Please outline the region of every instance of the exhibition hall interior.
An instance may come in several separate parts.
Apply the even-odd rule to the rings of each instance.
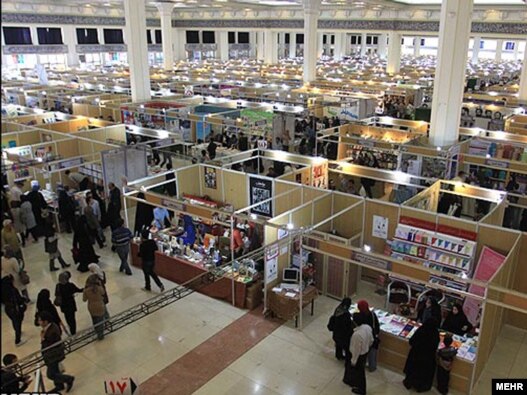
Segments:
[[[395,395],[415,393],[489,395],[527,383],[527,1],[521,0],[6,0],[1,3],[1,144],[2,148],[1,245],[1,393],[188,395],[331,395],[348,394]]]

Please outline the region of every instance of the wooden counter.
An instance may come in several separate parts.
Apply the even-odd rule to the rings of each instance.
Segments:
[[[157,251],[155,254],[155,271],[158,276],[176,283],[182,285],[202,274],[207,272],[207,270],[196,265],[181,258],[168,256]],[[232,279],[224,277],[211,284],[205,284],[196,289],[198,292],[214,298],[227,301],[232,304]],[[245,308],[247,289],[252,283],[242,283],[235,280],[235,306],[241,308]],[[137,256],[138,250],[138,245],[132,242],[131,246],[132,266],[142,268],[142,260]]]
[[[380,335],[381,342],[379,348],[378,361],[382,364],[390,367],[401,373],[403,372],[407,356],[410,348],[408,340],[385,332],[381,330]],[[450,377],[450,388],[466,394],[470,393],[470,386],[474,364],[466,360],[459,358],[455,358]]]

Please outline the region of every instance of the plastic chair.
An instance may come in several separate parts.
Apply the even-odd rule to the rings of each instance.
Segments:
[[[388,304],[396,304],[398,305],[402,303],[406,304],[410,303],[411,299],[411,288],[409,284],[405,282],[397,280],[393,280],[388,284],[386,304],[386,308],[388,308]]]

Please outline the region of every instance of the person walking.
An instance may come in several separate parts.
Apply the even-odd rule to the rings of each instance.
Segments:
[[[14,256],[18,261],[21,265],[24,261],[19,239],[18,241],[18,236],[16,232],[10,219],[5,219],[3,222],[3,227],[1,231],[1,242],[3,248],[9,247],[12,252]]]
[[[120,214],[122,206],[121,199],[121,194],[120,190],[116,187],[114,183],[108,183],[109,193],[109,201],[107,209],[108,224],[109,224],[112,230],[113,230],[116,225],[118,219],[120,219]]]
[[[48,312],[52,318],[52,322],[56,324],[62,332],[63,329],[66,333],[67,332],[65,327],[60,317],[56,308],[51,301],[51,292],[47,289],[43,289],[38,293],[36,305],[35,320],[35,325],[39,326],[40,315],[44,312]]]
[[[31,203],[25,195],[21,195],[20,215],[20,219],[22,223],[26,230],[25,237],[26,241],[28,239],[30,232],[36,244],[38,241],[38,237],[39,237],[37,229],[37,223],[33,211]]]
[[[350,355],[349,354],[350,340],[353,332],[354,324],[351,319],[350,308],[352,303],[351,298],[347,297],[342,300],[342,301],[337,307],[331,317],[327,326],[329,330],[333,333],[332,337],[335,343],[335,357],[339,360],[349,359]]]
[[[78,255],[79,265],[77,270],[81,272],[88,272],[88,264],[94,262],[98,262],[99,256],[95,254],[92,239],[91,239],[86,220],[86,218],[83,214],[78,220],[74,229],[73,244],[73,249],[78,251]]]
[[[107,293],[106,285],[107,281],[106,274],[97,263],[92,263],[88,265],[88,268],[92,276],[97,276],[97,277],[100,282],[100,283],[104,290],[103,300],[105,305],[105,309],[104,318],[109,320],[110,316],[107,307],[107,306],[109,302],[108,291]]]
[[[112,243],[116,250],[121,260],[121,264],[119,269],[120,273],[124,271],[127,275],[132,275],[130,267],[128,263],[128,258],[130,247],[130,241],[133,235],[129,229],[124,226],[124,222],[121,218],[116,223],[117,227],[112,231]]]
[[[75,299],[75,293],[83,293],[83,290],[73,283],[69,281],[71,277],[71,273],[68,271],[64,271],[59,275],[57,284],[55,290],[55,295],[54,304],[60,308],[63,314],[71,335],[76,335],[76,320],[75,313],[77,310]]]
[[[97,275],[90,275],[87,279],[83,294],[83,301],[87,302],[87,306],[96,332],[98,340],[104,339],[104,325],[102,324],[105,318],[105,310],[104,297],[105,291]]]
[[[63,269],[71,265],[65,262],[58,247],[58,236],[52,223],[46,227],[45,232],[45,244],[44,242],[45,250],[49,256],[49,267],[51,272],[59,270],[59,269],[55,267],[55,259],[59,259],[58,260],[60,264]]]
[[[5,354],[2,359],[3,365],[1,369],[1,376],[0,380],[1,384],[1,392],[7,394],[18,394],[23,392],[27,389],[31,382],[31,377],[27,375],[23,376],[18,374],[16,369],[18,361],[18,357],[14,354]]]
[[[20,238],[22,247],[25,247],[26,237],[26,228],[22,219],[20,206],[21,202],[19,201],[11,201],[11,211],[14,229],[16,233]]]
[[[58,199],[59,219],[65,224],[67,233],[71,233],[75,225],[75,202],[73,198],[69,193],[69,186],[66,185],[59,190]]]
[[[140,245],[138,255],[142,260],[142,268],[144,275],[145,281],[145,285],[143,290],[147,291],[151,291],[151,287],[150,278],[152,278],[156,284],[160,289],[161,292],[164,292],[165,288],[157,275],[154,270],[155,264],[155,252],[158,248],[157,247],[157,243],[153,240],[148,238],[149,233],[146,230],[142,235],[142,241]]]
[[[20,346],[28,341],[21,338],[22,332],[22,324],[27,306],[24,300],[17,289],[13,286],[13,278],[11,275],[4,276],[1,281],[1,300],[4,305],[6,314],[11,321],[15,332],[15,345]]]
[[[357,304],[359,311],[363,318],[365,323],[371,327],[374,340],[371,348],[368,354],[367,363],[368,361],[368,370],[373,373],[377,367],[377,357],[380,340],[379,336],[380,332],[380,327],[377,315],[372,311],[370,311],[369,305],[366,300],[359,300]]]
[[[30,300],[27,289],[27,285],[23,283],[20,273],[22,268],[18,261],[16,260],[12,251],[8,246],[4,252],[0,252],[1,254],[1,277],[3,278],[6,276],[11,275],[13,279],[13,283],[14,287],[18,290],[23,297],[26,303],[30,303]]]
[[[74,376],[61,373],[59,363],[65,359],[65,350],[64,343],[61,342],[61,334],[59,326],[53,322],[53,318],[49,312],[45,311],[39,316],[39,322],[42,329],[41,332],[41,352],[44,362],[47,367],[47,377],[53,382],[55,386],[50,392],[59,392],[65,389],[68,393],[72,388],[75,378]]]
[[[104,240],[102,236],[102,229],[98,218],[98,214],[101,214],[95,211],[94,207],[98,207],[98,204],[95,205],[92,196],[88,195],[86,198],[86,205],[83,210],[84,215],[85,215],[89,231],[93,239],[97,241],[99,248],[104,248]]]
[[[40,185],[37,183],[32,183],[32,187],[31,191],[27,194],[27,198],[31,204],[32,209],[37,225],[36,231],[38,235],[42,234],[46,224],[46,220],[42,216],[42,211],[48,208],[48,206],[40,190]]]
[[[353,316],[353,320],[357,326],[354,330],[350,344],[351,357],[346,363],[344,382],[352,387],[352,392],[356,394],[366,395],[366,382],[365,367],[369,351],[374,341],[372,330],[370,326],[366,324],[364,315],[356,312]]]
[[[437,350],[440,340],[438,329],[439,322],[433,317],[429,317],[416,331],[409,341],[410,349],[404,369],[405,377],[403,381],[404,386],[409,390],[413,388],[418,392],[424,392],[430,390],[432,386],[434,377],[436,370],[436,356]]]

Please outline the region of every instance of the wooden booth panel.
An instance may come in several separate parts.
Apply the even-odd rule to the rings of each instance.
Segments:
[[[327,257],[327,276],[326,281],[327,289],[326,291],[328,295],[340,299],[344,298],[344,286],[345,268],[344,261],[331,257]]]
[[[224,169],[223,172],[224,188],[225,202],[233,205],[234,209],[237,210],[248,206],[249,204],[248,190],[247,187],[248,180],[246,175],[241,173],[227,170]]]

